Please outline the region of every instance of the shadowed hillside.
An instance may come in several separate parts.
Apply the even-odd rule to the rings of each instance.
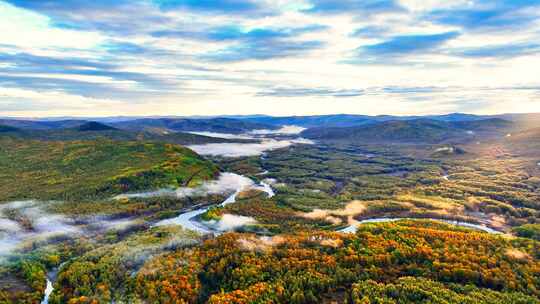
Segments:
[[[88,123],[84,123],[77,127],[75,129],[79,131],[99,131],[112,130],[116,130],[116,128],[97,122],[86,122]]]
[[[19,130],[20,129],[18,129],[14,127],[2,125],[0,125],[0,133],[11,132],[15,132]]]

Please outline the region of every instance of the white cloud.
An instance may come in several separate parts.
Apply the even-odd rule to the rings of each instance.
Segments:
[[[0,41],[14,45],[23,48],[31,49],[52,47],[57,48],[74,48],[81,49],[95,47],[105,39],[101,34],[94,32],[83,32],[72,30],[61,29],[50,27],[50,19],[45,16],[25,10],[17,8],[0,1]]]
[[[65,88],[29,89],[0,79],[0,115],[48,116],[71,115],[77,116],[128,115],[196,115],[245,114],[300,115],[338,113],[373,114],[418,114],[457,111],[487,114],[506,111],[521,112],[537,111],[538,93],[532,90],[521,93],[510,87],[539,85],[536,75],[540,67],[540,56],[536,54],[511,59],[459,58],[450,55],[451,49],[515,43],[525,41],[537,41],[540,31],[537,21],[517,32],[497,31],[468,31],[452,25],[437,24],[422,17],[433,9],[470,8],[472,1],[464,0],[403,0],[399,2],[410,11],[399,14],[382,14],[359,19],[346,14],[327,16],[300,13],[300,9],[308,7],[307,1],[279,1],[260,2],[283,10],[283,14],[261,17],[234,15],[205,14],[203,19],[197,12],[161,11],[155,7],[139,4],[103,12],[81,8],[67,15],[74,18],[89,17],[95,26],[77,30],[55,27],[53,16],[18,8],[0,1],[0,52],[19,52],[62,58],[88,58],[121,65],[122,69],[118,71],[151,75],[159,82],[169,84],[166,90],[146,88],[149,94],[135,98],[142,84],[129,79],[112,79],[106,76],[73,74],[63,71],[51,71],[40,76],[102,85],[134,92],[131,96],[113,96],[112,91],[103,90],[104,97],[96,98],[82,92],[67,92]],[[325,30],[302,34],[299,41],[320,40],[325,46],[299,56],[236,62],[208,62],[200,57],[204,54],[239,44],[234,41],[205,41],[189,38],[154,37],[150,33],[161,30],[192,30],[236,25],[244,29],[296,27],[315,24],[327,26]],[[388,61],[378,65],[357,65],[345,64],[360,46],[383,42],[391,36],[449,32],[459,30],[462,36],[448,42],[440,52],[432,54],[414,54],[403,63]],[[278,98],[256,94],[274,87],[307,88],[333,88],[337,90],[365,90],[389,87],[456,87],[466,91],[469,100],[475,100],[484,106],[472,109],[460,94],[454,92],[395,94],[371,94],[367,96],[327,97],[301,96]],[[110,52],[103,46],[111,41],[128,43],[162,52]],[[373,37],[350,37],[352,31],[365,26],[383,27],[389,32]],[[0,74],[14,76],[9,69],[18,69],[12,62],[0,62]],[[509,88],[494,96],[478,89],[485,86]],[[499,96],[511,97],[502,108]],[[128,26],[129,34],[121,35],[122,26]],[[140,18],[133,21],[129,14],[136,12]],[[26,76],[33,76],[32,71],[21,71]]]

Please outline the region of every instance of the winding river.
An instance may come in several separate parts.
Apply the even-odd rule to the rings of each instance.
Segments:
[[[50,296],[54,290],[52,282],[50,281],[48,277],[47,276],[46,283],[46,288],[44,292],[44,297],[42,301],[41,300],[41,304],[48,304],[49,298]]]
[[[182,226],[183,228],[203,234],[220,234],[221,232],[217,231],[197,220],[198,216],[206,212],[210,207],[207,206],[195,209],[181,214],[174,218],[163,220],[156,223],[152,226],[177,225]],[[262,181],[258,184],[246,185],[239,186],[236,191],[226,198],[219,206],[224,206],[236,202],[236,198],[239,193],[248,189],[256,189],[265,192],[269,198],[274,196],[275,194],[272,188],[268,183]],[[415,220],[412,218],[374,218],[356,222],[356,223],[338,231],[340,232],[347,233],[356,233],[358,226],[367,223],[371,223],[390,222],[402,220]],[[465,222],[454,221],[428,218],[424,220],[430,220],[443,222],[455,225],[478,230],[493,234],[500,234],[502,233],[483,225],[476,224]],[[47,283],[43,300],[42,299],[41,304],[48,304],[49,299],[54,289],[51,279],[54,280],[55,272],[52,272],[51,275],[48,275],[46,281]]]
[[[210,234],[221,233],[213,229],[199,221],[195,220],[198,216],[206,212],[211,207],[202,207],[181,214],[174,218],[163,220],[156,223],[152,226],[177,225],[182,226],[183,228],[203,234]],[[247,185],[239,185],[239,187],[219,205],[224,206],[236,202],[237,195],[241,192],[248,189],[256,189],[265,192],[269,198],[274,196],[275,194],[272,188],[268,183],[262,181],[258,184]],[[40,304],[48,304],[50,296],[54,290],[53,284],[54,278],[56,275],[56,270],[46,276],[46,288],[44,292],[44,296]]]
[[[162,220],[158,222],[153,226],[175,225],[179,225],[186,229],[190,230],[195,231],[202,234],[212,234],[218,232],[200,222],[196,220],[198,216],[206,212],[211,207],[203,207],[186,212],[181,214],[174,218]],[[257,185],[245,186],[241,186],[232,194],[223,201],[219,206],[225,206],[232,203],[236,202],[236,198],[239,193],[245,190],[250,189],[256,189],[265,192],[269,198],[273,197],[275,194],[272,188],[268,183],[262,181]]]
[[[343,229],[339,230],[339,232],[348,233],[356,233],[358,226],[363,224],[370,223],[375,223],[392,222],[402,220],[429,220],[443,222],[449,224],[478,230],[486,232],[492,234],[502,234],[502,232],[495,230],[484,225],[476,224],[465,222],[448,220],[431,218],[424,218],[420,219],[416,218],[374,218],[360,221]]]
[[[49,299],[51,295],[54,290],[53,283],[53,281],[55,281],[60,268],[64,266],[65,262],[61,264],[56,268],[47,273],[46,278],[46,288],[44,291],[44,296],[41,302],[41,304],[47,304],[49,303]]]

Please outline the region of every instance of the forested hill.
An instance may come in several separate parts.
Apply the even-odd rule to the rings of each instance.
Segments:
[[[138,299],[148,303],[289,303],[296,304],[319,303],[411,303],[439,303],[460,304],[465,303],[500,304],[517,303],[530,304],[537,303],[540,287],[539,274],[540,261],[538,243],[522,239],[514,240],[427,221],[404,221],[393,223],[364,225],[355,235],[327,232],[317,232],[261,238],[251,234],[227,234],[205,242],[198,248],[186,248],[150,258],[133,276],[130,261],[119,258],[128,252],[130,239],[110,249],[118,257],[111,259],[106,255],[108,251],[100,250],[91,251],[76,262],[70,263],[59,276],[60,288],[55,298],[65,303],[70,299],[79,299],[76,292],[85,291],[87,302],[80,301],[72,303],[109,302],[112,294],[117,294],[117,280],[124,280],[124,286],[133,286],[122,293],[123,299]],[[84,281],[76,280],[81,277],[89,278]]]
[[[16,132],[20,130],[19,129],[14,127],[4,125],[0,125],[0,133],[12,132]]]
[[[109,125],[96,122],[84,122],[78,125],[62,128],[36,129],[19,128],[6,125],[0,125],[0,135],[7,137],[32,140],[53,141],[95,140],[104,139],[119,141],[139,141],[154,142],[171,143],[185,145],[232,142],[244,142],[247,140],[235,139],[233,140],[180,132],[168,132],[164,130],[150,129],[142,131],[134,131],[118,129]]]
[[[113,126],[121,129],[141,131],[139,130],[155,129],[159,129],[171,131],[181,131],[185,132],[196,131],[201,131],[221,133],[229,133],[236,134],[248,132],[253,130],[268,129],[277,129],[277,126],[228,118],[191,119],[181,118],[160,118],[156,119],[150,118],[144,118],[110,124]]]
[[[336,114],[324,115],[302,116],[291,116],[279,117],[262,115],[248,116],[234,116],[234,118],[252,122],[273,125],[296,125],[309,128],[351,127],[391,121],[408,121],[422,119],[434,120],[444,122],[467,122],[491,119],[501,119],[514,122],[523,125],[532,124],[540,119],[540,114],[512,114],[490,115],[479,115],[460,113],[451,113],[442,115],[410,116],[376,115],[378,116],[347,114]]]
[[[192,185],[216,176],[219,170],[210,162],[200,157],[194,152],[179,145],[155,143],[119,142],[107,140],[63,142],[50,142],[14,139],[7,137],[0,137],[0,181],[0,202],[13,200],[30,199],[57,200],[88,199],[108,197],[112,195],[131,191],[157,189],[170,186],[175,187]]]
[[[337,128],[314,128],[303,131],[302,136],[313,139],[320,139],[337,140],[342,139],[366,142],[394,142],[429,143],[437,143],[445,141],[461,141],[473,138],[477,135],[485,136],[503,133],[507,129],[512,127],[512,123],[501,119],[494,118],[485,120],[450,122],[427,119],[421,119],[402,121],[391,121],[372,124],[364,126]]]

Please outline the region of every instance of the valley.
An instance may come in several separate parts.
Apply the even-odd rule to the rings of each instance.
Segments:
[[[470,122],[434,123],[425,121],[381,122],[354,127],[334,127],[322,130],[281,125],[270,129],[252,129],[235,133],[207,131],[206,124],[193,134],[169,130],[169,137],[202,136],[182,147],[154,129],[143,136],[102,123],[86,123],[53,130],[28,129],[6,126],[0,138],[1,192],[0,203],[0,303],[244,303],[362,303],[369,299],[394,296],[390,290],[400,290],[405,298],[414,297],[409,289],[428,285],[433,294],[425,297],[446,297],[481,303],[537,303],[540,293],[540,245],[538,237],[540,224],[540,154],[534,128],[519,129],[512,122],[487,119]],[[417,134],[428,134],[436,127],[435,136],[417,138]],[[370,135],[375,126],[378,138]]]
[[[0,0],[0,304],[540,304],[540,79],[540,0],[278,0]]]
[[[540,0],[276,0],[0,0],[0,304],[540,304],[540,8]]]

